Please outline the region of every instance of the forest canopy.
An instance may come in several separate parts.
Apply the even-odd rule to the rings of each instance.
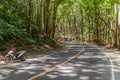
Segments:
[[[38,44],[42,42],[47,42],[45,41],[49,39],[52,40],[67,40],[72,41],[70,40],[75,40],[83,42],[90,42],[100,44],[105,44],[103,45],[109,44],[113,46],[117,46],[120,47],[120,38],[119,34],[120,34],[118,22],[119,11],[119,0],[1,0],[0,3],[0,39],[1,43],[7,42],[26,43]]]

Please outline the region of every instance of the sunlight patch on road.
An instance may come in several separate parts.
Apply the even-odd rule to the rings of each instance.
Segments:
[[[94,70],[90,69],[82,69],[83,72],[94,72]]]
[[[18,71],[14,73],[16,74],[27,73],[32,74],[36,74],[36,72],[25,70],[18,70]]]
[[[82,76],[78,78],[81,80],[89,80],[89,76]]]
[[[27,66],[19,68],[17,69],[28,70],[39,68],[40,68],[40,66],[31,65],[29,66],[25,67]]]
[[[0,76],[0,80],[3,79],[7,78],[5,76],[4,78],[1,74]]]
[[[53,79],[53,78],[57,78],[59,76],[56,75],[50,74],[46,76],[49,77]]]
[[[95,77],[96,80],[103,80],[103,78],[99,77]]]
[[[2,69],[1,71],[0,69],[0,73],[6,75],[7,75],[14,71],[15,70],[6,69]]]
[[[79,75],[74,73],[70,73],[68,74],[60,74],[60,76],[64,77],[68,76],[71,77],[75,77]]]

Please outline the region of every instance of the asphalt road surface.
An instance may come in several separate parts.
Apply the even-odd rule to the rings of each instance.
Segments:
[[[18,62],[9,64],[2,67],[0,67],[0,80],[120,80],[120,70],[118,66],[113,62],[109,56],[99,49],[93,46],[86,44],[74,43],[70,42],[66,44],[70,45],[69,46],[67,49],[52,53],[51,55],[47,55],[45,56],[32,59],[29,59],[24,62]],[[84,45],[84,49],[83,47]]]

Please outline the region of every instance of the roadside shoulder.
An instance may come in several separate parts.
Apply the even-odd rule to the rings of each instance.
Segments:
[[[105,55],[106,53],[109,57],[110,55],[110,57],[112,60],[112,61],[116,63],[116,65],[120,67],[120,51],[116,48],[108,48],[104,46],[101,46],[95,45],[102,50],[104,53],[105,51]]]

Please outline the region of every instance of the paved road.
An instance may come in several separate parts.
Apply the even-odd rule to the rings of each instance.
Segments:
[[[105,54],[101,50],[96,48],[96,47],[86,44],[71,43],[67,43],[69,44],[69,47],[67,49],[56,52],[50,55],[45,56],[32,59],[28,59],[27,61],[23,62],[19,62],[10,64],[3,67],[0,67],[0,80],[27,80],[34,77],[36,78],[32,80],[120,80],[119,74],[120,76],[120,70],[110,58],[110,57]],[[81,50],[82,50],[82,46],[84,46],[84,51],[80,53]],[[46,74],[43,75],[41,74],[45,72]],[[79,53],[81,54],[80,55],[77,55],[78,53]],[[57,64],[57,68],[56,66]],[[36,76],[37,74],[37,78]],[[61,64],[62,63],[64,64]]]

